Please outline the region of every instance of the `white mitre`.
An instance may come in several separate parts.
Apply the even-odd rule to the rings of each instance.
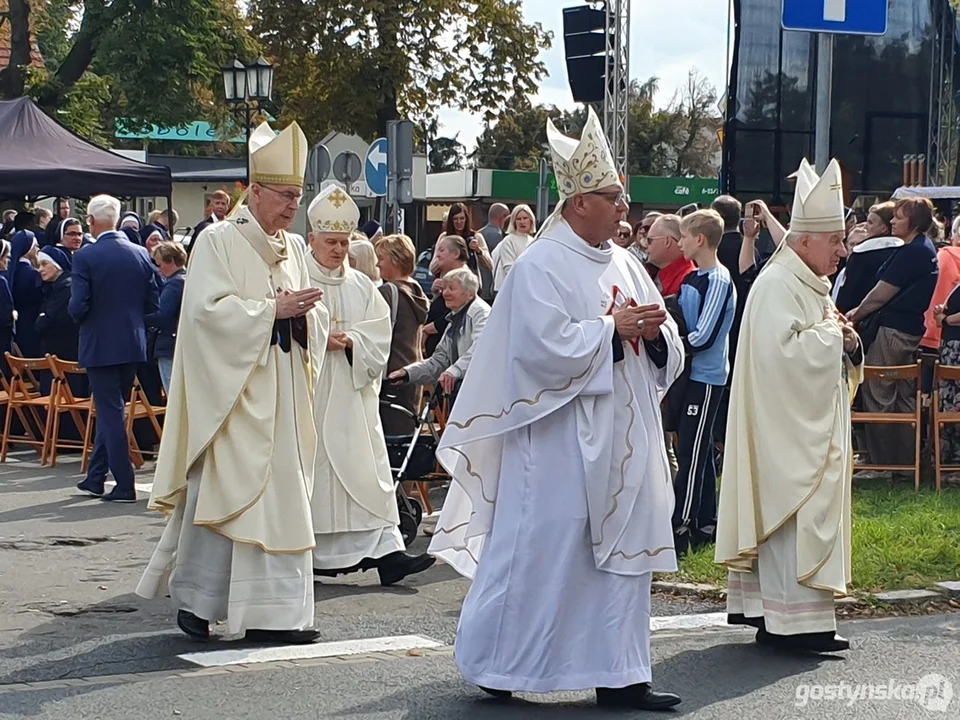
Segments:
[[[589,193],[614,185],[622,186],[607,139],[595,111],[589,106],[587,119],[580,140],[571,139],[559,132],[551,120],[547,119],[547,133],[558,190],[563,201],[577,194]]]
[[[307,140],[299,125],[295,121],[277,135],[265,121],[250,135],[250,183],[286,185],[303,187],[308,153],[308,145]]]
[[[308,209],[308,217],[313,231],[317,233],[348,233],[357,229],[360,218],[360,210],[354,201],[343,189],[336,185],[330,185],[320,192],[311,203]]]
[[[836,159],[832,160],[821,178],[805,158],[796,174],[796,185],[790,227],[791,232],[802,232],[823,233],[842,232],[846,229],[841,169]]]

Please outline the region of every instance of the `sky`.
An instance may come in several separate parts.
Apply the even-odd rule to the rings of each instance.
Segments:
[[[630,78],[644,81],[654,75],[660,79],[660,91],[656,100],[659,107],[668,104],[676,91],[684,85],[689,71],[694,67],[713,84],[719,96],[723,95],[726,75],[728,15],[726,0],[632,0],[630,38]],[[553,48],[540,54],[549,72],[534,100],[567,109],[575,108],[567,81],[562,32],[562,8],[582,4],[582,0],[523,0],[524,14],[528,21],[538,21],[554,33]],[[453,109],[442,109],[439,113],[442,135],[451,137],[459,133],[459,140],[471,152],[482,129],[481,119]]]

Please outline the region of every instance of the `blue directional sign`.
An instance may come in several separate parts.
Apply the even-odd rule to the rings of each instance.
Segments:
[[[387,195],[388,179],[388,142],[386,138],[380,138],[372,143],[367,152],[364,167],[365,180],[370,192],[377,196],[383,196]]]
[[[782,26],[784,30],[789,30],[831,34],[868,35],[883,35],[887,33],[888,13],[888,0],[783,0],[782,9]]]

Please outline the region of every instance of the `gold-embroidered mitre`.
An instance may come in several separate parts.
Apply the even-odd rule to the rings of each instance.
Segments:
[[[547,124],[547,133],[558,190],[562,199],[566,199],[578,194],[590,193],[614,185],[622,185],[608,142],[598,117],[592,108],[588,108],[588,116],[580,140],[572,139],[560,133],[548,117]]]
[[[308,216],[312,230],[318,233],[348,233],[358,228],[360,217],[360,211],[353,199],[341,187],[331,184],[319,193],[311,203],[308,209]]]
[[[273,132],[268,123],[264,122],[250,135],[250,183],[303,186],[308,153],[308,145],[307,140],[299,125],[295,121],[277,135]]]
[[[824,233],[845,231],[845,211],[843,199],[842,178],[840,166],[836,159],[831,161],[821,178],[805,158],[803,159],[800,168],[796,174],[796,185],[790,227],[791,232],[805,232]]]

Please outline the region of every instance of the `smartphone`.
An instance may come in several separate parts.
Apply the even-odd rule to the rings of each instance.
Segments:
[[[680,217],[684,217],[695,212],[699,210],[699,205],[696,203],[691,203],[682,207],[681,207],[678,213]]]

